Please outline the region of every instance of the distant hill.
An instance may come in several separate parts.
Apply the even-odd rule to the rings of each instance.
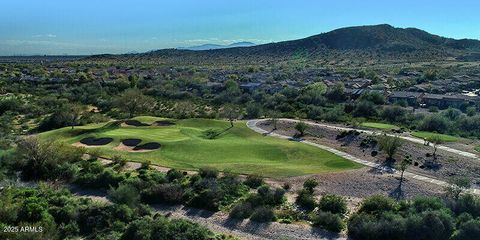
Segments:
[[[233,43],[228,45],[210,44],[205,44],[196,46],[186,47],[180,47],[177,49],[184,50],[200,51],[209,50],[222,49],[240,47],[251,47],[256,45],[255,43],[249,42],[236,42],[238,43]]]
[[[456,59],[472,61],[480,61],[480,41],[469,39],[458,40],[434,35],[416,28],[396,28],[386,24],[378,25],[350,27],[339,29],[302,39],[253,46],[235,47],[231,45],[215,49],[219,45],[211,45],[203,46],[193,49],[202,51],[195,51],[183,49],[171,49],[157,50],[135,56],[150,60],[159,59],[166,62],[196,63],[200,62],[205,63],[211,62],[216,63],[220,61],[231,62],[246,62],[267,63],[298,58],[313,60],[327,60],[362,61],[379,60],[402,61],[406,60],[411,61]]]

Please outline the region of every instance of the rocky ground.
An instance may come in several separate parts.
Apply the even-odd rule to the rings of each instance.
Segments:
[[[403,144],[394,158],[400,159],[407,155],[411,156],[415,164],[408,169],[408,171],[435,178],[446,181],[452,177],[457,176],[463,176],[472,179],[474,184],[480,185],[480,164],[477,160],[440,150],[437,151],[437,160],[433,162],[433,158],[431,155],[433,151],[433,147],[407,141],[403,141]],[[341,139],[336,138],[342,131],[318,126],[312,126],[307,130],[308,134],[304,138],[310,141],[335,148],[360,158],[377,163],[393,164],[385,161],[386,157],[378,148],[378,146],[360,147],[361,143],[371,135],[363,133],[358,135],[351,135]],[[294,128],[295,122],[278,121],[276,133],[289,136],[294,136],[297,132]],[[258,126],[270,132],[273,128],[269,121],[259,122]],[[379,153],[372,157],[374,151]],[[458,143],[454,145],[462,145]]]

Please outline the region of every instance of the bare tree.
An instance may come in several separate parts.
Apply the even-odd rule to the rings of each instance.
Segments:
[[[427,141],[432,143],[433,145],[434,150],[432,155],[434,160],[438,159],[436,153],[439,145],[445,142],[443,140],[440,136],[436,135],[433,135],[427,139]]]
[[[279,115],[279,113],[278,112],[274,110],[270,110],[267,115],[268,118],[269,116],[271,123],[272,121],[273,126],[273,130],[277,130],[277,126]]]

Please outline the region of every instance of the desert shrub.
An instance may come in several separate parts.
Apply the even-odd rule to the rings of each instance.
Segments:
[[[470,220],[460,225],[458,231],[453,235],[451,239],[454,240],[477,240],[480,235],[480,220]]]
[[[199,192],[192,195],[190,199],[187,203],[187,205],[194,207],[208,210],[213,211],[217,211],[219,210],[220,202],[224,195],[223,194],[220,190],[216,188],[211,188],[213,189],[204,189]]]
[[[209,139],[214,139],[218,137],[220,133],[218,130],[212,129],[208,129],[203,132],[203,134],[204,138]]]
[[[347,208],[347,204],[345,198],[340,196],[328,194],[328,195],[323,196],[319,202],[319,209],[323,211],[324,212],[330,212],[334,214],[340,214],[342,215],[346,213],[348,209]]]
[[[252,214],[253,213],[253,209],[251,204],[247,202],[243,202],[243,203],[236,204],[231,210],[229,214],[229,216],[230,218],[243,219],[249,218]]]
[[[284,190],[280,188],[273,189],[275,190],[270,189],[270,187],[266,185],[262,185],[262,186],[258,188],[257,192],[258,196],[262,201],[263,204],[275,206],[280,204],[284,202],[284,198],[285,190]]]
[[[171,204],[178,204],[183,202],[182,200],[184,192],[183,188],[177,184],[167,183],[169,184],[159,184],[151,188],[141,191],[141,198],[143,202],[151,204],[158,204],[162,203]]]
[[[384,196],[376,195],[371,197],[367,198],[363,201],[361,206],[359,210],[360,213],[364,212],[365,213],[371,214],[382,213],[387,211],[391,211],[395,209],[395,202],[390,198]]]
[[[314,192],[314,188],[319,185],[318,184],[318,183],[315,179],[309,178],[311,179],[308,179],[304,182],[303,187],[306,190],[312,193]]]
[[[411,207],[417,211],[415,212],[421,212],[428,211],[439,210],[445,207],[444,203],[439,199],[434,197],[416,197],[411,204]]]
[[[459,215],[463,213],[467,213],[476,218],[480,217],[480,198],[475,196],[471,194],[466,194],[461,196],[456,200],[449,200],[447,203],[448,207],[455,213]]]
[[[178,179],[180,179],[184,177],[184,174],[180,171],[175,169],[171,169],[167,172],[166,179],[170,182],[172,182]]]
[[[135,206],[139,203],[140,199],[140,196],[138,190],[134,187],[130,185],[122,184],[120,184],[118,188],[112,188],[108,191],[108,195],[111,200],[116,203],[123,204],[125,204],[131,207]]]
[[[309,211],[313,210],[316,206],[315,200],[312,193],[310,191],[303,189],[298,192],[298,196],[296,198],[296,203],[302,208],[308,211]]]
[[[260,206],[255,209],[250,218],[250,220],[257,222],[270,222],[274,220],[275,218],[273,210],[271,208],[264,206]]]
[[[217,177],[219,173],[217,169],[209,167],[204,167],[199,169],[199,175],[203,178],[217,178]]]
[[[105,168],[99,173],[86,171],[78,173],[74,181],[74,183],[87,188],[93,188],[108,189],[111,187],[115,188],[118,187],[119,183],[125,180],[126,178],[125,174],[116,172],[109,168]]]
[[[299,122],[295,124],[294,128],[298,131],[300,136],[304,136],[305,135],[305,131],[309,128],[309,125],[303,122]]]
[[[251,188],[255,189],[262,185],[264,182],[263,178],[259,176],[255,175],[249,175],[245,178],[247,179],[243,183]]]
[[[325,212],[321,211],[317,213],[313,219],[313,223],[315,226],[319,226],[329,231],[335,232],[339,232],[343,230],[345,227],[345,225],[340,215],[329,212]]]

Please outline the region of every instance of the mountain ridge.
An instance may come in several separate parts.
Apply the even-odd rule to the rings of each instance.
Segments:
[[[162,49],[136,55],[137,57],[152,58],[159,58],[174,61],[185,61],[193,63],[200,61],[224,60],[237,62],[243,60],[247,61],[268,59],[268,62],[280,60],[286,60],[298,57],[307,58],[313,60],[323,59],[324,60],[358,58],[366,61],[374,59],[379,60],[431,60],[452,58],[474,60],[480,60],[480,41],[472,39],[453,39],[431,34],[423,30],[415,28],[397,28],[387,24],[346,27],[300,39],[259,45],[247,47],[237,47],[195,51],[183,49]]]

